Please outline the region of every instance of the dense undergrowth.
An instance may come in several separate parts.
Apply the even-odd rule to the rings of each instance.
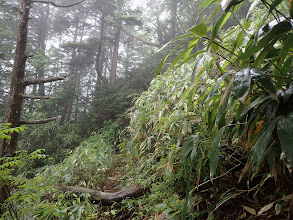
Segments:
[[[34,178],[28,179],[24,174],[14,177],[8,172],[11,167],[7,166],[6,179],[15,189],[7,204],[8,210],[5,217],[16,216],[13,210],[17,210],[18,217],[44,219],[214,219],[292,219],[293,186],[292,171],[293,152],[292,147],[292,97],[293,92],[292,85],[292,0],[288,6],[287,1],[262,1],[257,9],[254,2],[248,12],[248,18],[240,20],[236,13],[241,1],[223,1],[222,7],[225,12],[218,20],[214,17],[203,18],[202,23],[190,29],[187,34],[173,41],[185,39],[187,43],[176,48],[178,57],[168,65],[168,70],[154,79],[149,89],[136,99],[134,106],[130,111],[130,123],[128,129],[118,132],[119,122],[107,125],[99,134],[94,135],[80,145],[61,163],[40,168]],[[68,200],[60,193],[55,195],[56,201],[44,200],[44,195],[54,191],[54,187],[72,185],[81,186],[101,190],[118,190],[138,183],[146,190],[144,196],[136,199],[126,199],[120,204],[104,208],[89,203],[85,194],[83,200],[79,198]],[[219,32],[230,16],[238,24],[224,32]],[[203,8],[220,1],[205,1],[202,6]],[[205,49],[195,51],[196,45],[200,42]],[[38,153],[28,159],[41,158],[42,154]],[[213,19],[213,25],[209,27],[205,23]],[[10,161],[18,161],[21,157],[16,157]],[[220,10],[220,5],[213,14]],[[108,181],[114,179],[115,184]],[[167,55],[161,65],[167,60]]]

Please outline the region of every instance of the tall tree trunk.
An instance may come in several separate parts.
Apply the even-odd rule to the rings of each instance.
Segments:
[[[79,26],[80,19],[78,18],[76,18],[75,30],[73,40],[73,46],[72,51],[71,60],[69,68],[70,76],[69,84],[67,89],[70,94],[68,94],[67,99],[65,104],[64,109],[61,116],[60,122],[63,123],[64,123],[65,119],[66,121],[70,121],[71,117],[72,110],[73,106],[74,99],[76,91],[76,80],[78,76],[76,75],[78,74],[76,61],[77,51],[77,47],[74,45],[78,42],[77,41]]]
[[[106,16],[106,12],[104,11],[103,11],[101,17],[100,38],[98,44],[97,54],[96,57],[95,68],[97,75],[97,86],[102,83],[105,83],[106,79],[105,80],[102,74],[103,68],[103,63],[104,49],[103,51],[104,43],[105,23],[106,22],[105,18]]]
[[[13,124],[10,126],[15,127],[20,125],[20,120],[21,110],[23,99],[21,94],[24,94],[25,86],[23,83],[24,79],[25,68],[27,56],[26,50],[27,44],[28,23],[29,19],[29,13],[31,4],[31,0],[21,0],[21,7],[19,11],[19,21],[17,42],[16,46],[14,63],[12,75],[11,80],[10,89],[7,102],[6,107],[4,122]],[[12,136],[11,140],[3,139],[0,150],[0,157],[7,155],[11,155],[15,152],[18,134],[19,133],[15,132],[10,135]]]
[[[19,19],[18,34],[16,46],[14,63],[12,75],[11,80],[10,89],[6,106],[4,121],[6,123],[11,123],[11,127],[16,127],[20,125],[20,118],[21,110],[23,99],[21,94],[23,94],[25,89],[24,80],[25,67],[27,56],[26,52],[27,40],[29,13],[31,4],[31,0],[21,0],[21,7],[19,10]],[[0,150],[0,157],[12,155],[15,151],[17,142],[18,134],[19,133],[15,132],[11,134],[11,140],[3,139]],[[8,186],[2,184],[0,191],[0,204],[10,197],[10,190]],[[2,211],[3,213],[3,208],[0,206],[0,215]]]
[[[170,32],[170,39],[174,38],[176,34],[176,25],[177,21],[176,23],[177,17],[177,10],[178,0],[172,0],[171,7],[171,17]]]
[[[47,37],[48,27],[48,21],[50,12],[50,8],[49,5],[46,5],[45,8],[40,8],[40,13],[41,15],[38,27],[38,37],[37,46],[40,51],[39,51],[42,55],[43,58],[45,58],[46,41]],[[38,78],[44,78],[45,71],[45,67],[44,66],[43,61],[36,67],[36,71],[38,75]],[[39,95],[41,96],[45,96],[45,93],[44,84],[40,84],[39,87]]]
[[[113,53],[111,66],[110,75],[110,86],[113,87],[115,83],[116,77],[117,68],[118,58],[118,54],[121,29],[122,29],[122,21],[120,18],[118,22],[117,21],[117,26],[115,35]],[[117,18],[119,18],[119,16],[122,10],[124,2],[124,0],[118,0],[118,13]]]

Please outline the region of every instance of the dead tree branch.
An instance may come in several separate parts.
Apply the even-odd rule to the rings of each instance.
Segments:
[[[20,124],[29,124],[34,125],[39,124],[43,124],[58,120],[58,118],[56,117],[52,117],[54,118],[50,118],[41,120],[37,120],[25,121],[26,120],[20,121]]]
[[[57,5],[56,3],[49,1],[50,2],[46,1],[39,0],[35,0],[30,3],[37,3],[50,4],[56,7],[65,8],[76,6],[76,5],[80,4],[86,0],[83,0],[79,2],[69,5],[63,6],[61,5]]]
[[[65,80],[67,76],[59,76],[57,77],[52,77],[39,79],[31,80],[25,80],[24,83],[25,86],[37,84],[39,84],[51,82],[63,80]]]
[[[157,47],[161,47],[162,45],[158,43],[154,42],[151,42],[144,39],[131,33],[126,30],[123,29],[123,33],[124,32],[128,35],[145,44],[151,46]]]
[[[22,94],[21,96],[22,98],[33,99],[55,99],[58,97],[48,96],[36,96],[32,95]]]
[[[121,202],[123,199],[128,198],[135,198],[143,195],[143,191],[139,185],[136,186],[128,189],[124,189],[118,192],[108,193],[82,187],[72,186],[64,187],[60,187],[56,189],[57,191],[64,192],[69,192],[74,193],[79,196],[82,196],[82,194],[89,194],[89,202],[96,204],[100,204],[102,206],[107,206],[112,204],[116,202]],[[52,194],[49,195],[47,195],[43,198],[46,198],[53,201]],[[67,199],[71,199],[70,195],[68,195]]]

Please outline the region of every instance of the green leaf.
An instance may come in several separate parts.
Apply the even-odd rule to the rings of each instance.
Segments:
[[[259,2],[261,0],[254,0],[249,9],[246,17],[247,19],[249,17],[256,6]]]
[[[276,7],[277,6],[284,0],[274,0],[274,1],[271,5],[269,10],[270,14]]]
[[[273,99],[272,98],[271,96],[266,96],[264,97],[259,97],[249,104],[246,108],[242,114],[241,112],[241,116],[244,116],[246,113],[257,105],[260,104],[269,99]]]
[[[269,56],[270,51],[274,50],[274,47],[273,46],[278,39],[276,37],[275,39],[271,41],[271,42],[264,46],[263,50],[262,50],[253,63],[253,66],[258,67],[259,65],[263,60],[264,59]]]
[[[289,116],[283,116],[279,121],[277,127],[278,136],[281,144],[282,151],[284,152],[286,159],[286,164],[290,172],[292,172],[293,168],[293,116],[291,115],[287,115]]]
[[[189,39],[190,37],[194,37],[194,34],[192,33],[190,33],[177,37],[171,41],[173,42],[184,39]]]
[[[233,73],[235,71],[230,71],[228,72],[219,78],[216,82],[214,86],[208,96],[206,100],[207,103],[214,94],[219,87],[222,82],[226,79],[226,77]]]
[[[207,32],[207,25],[204,23],[202,23],[198,25],[188,30],[188,31],[193,33],[201,37],[202,37],[206,36]]]
[[[237,72],[234,76],[234,85],[233,85],[236,98],[242,99],[248,94],[250,87],[251,81],[251,77],[250,70],[248,67]]]
[[[219,158],[219,152],[220,142],[222,137],[225,130],[225,127],[222,127],[217,133],[214,139],[209,155],[210,173],[210,178],[212,179],[214,176],[215,175],[218,164]]]
[[[214,108],[208,112],[208,122],[207,122],[209,130],[210,129],[212,129],[214,123],[216,118],[218,109],[216,108]]]
[[[186,159],[186,158],[190,156],[192,162],[195,158],[199,141],[199,135],[197,134],[194,135],[190,135],[184,143],[181,150],[182,152],[182,156],[185,161]]]
[[[222,0],[207,0],[203,2],[199,7],[199,9],[213,4],[218,2]]]
[[[225,121],[225,115],[227,114],[224,114],[226,111],[227,110],[230,96],[231,89],[233,84],[233,80],[231,80],[227,86],[225,88],[223,95],[221,96],[221,100],[219,105],[216,119],[216,123],[218,123],[219,128],[224,126],[226,122]],[[218,122],[223,122],[221,123]]]
[[[229,11],[230,8],[242,2],[243,1],[245,0],[222,0],[221,4],[222,8],[225,12]]]
[[[198,40],[199,39],[194,39],[194,40],[189,46],[189,47],[179,54],[173,61],[170,65],[167,71],[166,72],[170,71],[182,58],[186,56],[188,57],[188,56],[194,47]]]
[[[272,93],[276,93],[276,90],[271,79],[272,78],[267,75],[266,76],[266,72],[258,70],[259,69],[251,69],[250,71],[252,79],[253,79],[261,83],[264,87],[266,89]]]
[[[226,13],[224,13],[217,22],[215,26],[213,27],[210,39],[209,42],[210,40],[210,44],[212,44],[217,34],[222,27],[229,18],[230,17],[232,13],[230,12]]]
[[[269,124],[269,125],[263,132],[259,138],[258,138],[253,150],[251,154],[251,157],[249,162],[250,166],[254,166],[254,164],[258,162],[263,160],[264,153],[268,145],[268,144],[272,137],[272,133],[277,124],[279,120],[279,118],[278,118],[274,120]]]
[[[283,77],[287,75],[287,72],[280,72],[280,68],[281,68],[287,55],[288,55],[289,50],[293,48],[293,34],[290,34],[285,41],[280,52],[278,56],[277,61],[274,72],[275,76],[283,76]],[[280,84],[282,84],[281,82]]]
[[[263,33],[268,32],[265,34],[255,42],[248,47],[243,54],[239,55],[239,56],[236,60],[236,61],[245,60],[249,59],[251,56],[255,54],[263,48],[272,41],[277,42],[275,41],[279,40],[283,33],[290,31],[292,28],[292,26],[290,22],[286,21],[280,22],[282,23],[278,23],[274,22],[270,22],[270,24],[266,25],[267,28],[262,28],[263,32]]]

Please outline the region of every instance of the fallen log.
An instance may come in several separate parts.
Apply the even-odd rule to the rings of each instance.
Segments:
[[[103,192],[87,188],[74,186],[62,187],[56,188],[57,193],[58,192],[73,193],[80,197],[84,194],[89,194],[88,201],[94,204],[99,204],[102,206],[107,206],[117,202],[121,202],[123,199],[128,198],[136,198],[143,195],[143,191],[139,185],[136,185],[135,187],[124,189],[118,192],[111,192],[113,193]],[[47,195],[46,197],[47,199],[52,200],[52,196],[48,197]],[[67,199],[70,199],[70,194],[67,197]]]

